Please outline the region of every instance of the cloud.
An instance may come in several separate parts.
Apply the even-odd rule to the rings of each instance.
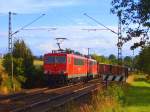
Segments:
[[[17,38],[18,38],[22,37],[28,45],[32,50],[34,54],[39,55],[49,52],[51,52],[51,50],[58,49],[55,38],[62,37],[64,37],[68,39],[69,40],[64,41],[61,47],[65,49],[66,48],[70,48],[74,50],[79,51],[84,54],[87,54],[87,48],[90,48],[90,53],[95,53],[107,56],[111,54],[113,54],[117,55],[117,50],[118,50],[116,45],[118,40],[117,35],[110,33],[112,32],[100,30],[96,31],[92,31],[82,30],[85,29],[100,29],[103,27],[95,26],[88,26],[82,25],[84,26],[78,25],[80,26],[56,26],[57,30],[53,30],[49,31],[45,30],[33,31],[23,31],[17,34],[16,37]],[[136,41],[134,40],[128,43],[123,46],[123,56],[130,55],[132,54],[132,51],[130,49],[131,44],[135,42]],[[117,26],[109,26],[109,28],[114,29],[112,30],[117,30]],[[49,28],[49,26],[44,26],[40,28]],[[136,39],[137,42],[139,40],[137,39]]]
[[[31,13],[44,12],[51,8],[56,7],[62,7],[67,6],[76,5],[81,1],[79,0],[1,0],[0,7],[0,13],[8,13],[10,11],[20,13]]]
[[[33,33],[33,31],[25,31],[17,35],[22,35],[22,37],[28,37],[24,39],[30,46],[31,46],[35,45],[38,52],[38,50],[41,51],[43,53],[50,51],[54,49],[55,49],[59,48],[57,47],[55,38],[62,37],[64,37],[68,39],[69,40],[64,41],[62,45],[61,44],[62,48],[70,48],[81,52],[85,54],[87,54],[87,48],[89,48],[91,49],[91,53],[95,53],[93,52],[100,54],[107,55],[110,53],[109,51],[116,49],[117,52],[117,48],[116,46],[117,40],[116,35],[115,35],[108,31],[104,31],[98,30],[99,31],[94,31],[82,30],[85,29],[97,29],[95,28],[101,29],[101,27],[97,26],[83,26],[79,25],[81,26],[56,26],[57,30],[47,31],[34,31],[37,33]],[[114,27],[110,27],[115,30],[117,29]],[[49,26],[44,26],[42,27],[45,28]],[[112,53],[114,53],[113,51]],[[108,54],[105,54],[106,53]]]

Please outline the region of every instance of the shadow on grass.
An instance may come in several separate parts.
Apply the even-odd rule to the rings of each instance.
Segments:
[[[135,76],[134,81],[144,81],[148,83],[150,83],[150,75],[137,75],[139,76]]]
[[[146,79],[144,78],[139,78],[137,79],[133,80],[135,81],[146,81]]]
[[[143,87],[131,86],[132,85],[128,86],[128,87],[125,94],[126,94],[126,105],[131,106],[150,106],[150,87]]]

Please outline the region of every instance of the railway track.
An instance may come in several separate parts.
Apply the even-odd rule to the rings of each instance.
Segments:
[[[39,112],[40,107],[42,109],[41,112],[43,112],[42,106],[46,107],[45,106],[50,104],[53,107],[55,104],[56,103],[60,105],[64,103],[62,101],[67,101],[67,100],[71,98],[68,97],[75,98],[80,92],[80,96],[82,92],[83,94],[86,89],[94,87],[96,82],[99,82],[99,80],[93,80],[87,83],[80,83],[69,86],[65,86],[60,88],[52,89],[46,89],[46,88],[42,90],[35,92],[32,93],[24,96],[14,97],[16,98],[9,99],[9,101],[4,103],[0,102],[0,111],[17,112],[26,112],[33,111],[37,112],[36,108],[37,110],[38,108],[38,112]],[[57,100],[60,100],[61,104],[57,103]],[[71,95],[75,95],[74,97]],[[68,99],[66,100],[64,99]]]
[[[67,94],[63,94],[62,96],[57,97],[52,100],[45,102],[46,103],[42,102],[44,103],[38,107],[38,105],[35,106],[35,108],[31,108],[24,111],[25,112],[38,112],[36,111],[41,112],[45,112],[52,111],[60,107],[61,106],[62,106],[70,101],[77,99],[85,95],[90,93],[91,92],[96,90],[101,87],[101,83],[96,83],[98,84],[93,84],[86,87],[81,88],[73,91]]]
[[[36,94],[43,91],[44,90],[49,89],[47,88],[38,88],[34,89],[28,90],[25,89],[18,93],[15,93],[13,94],[0,96],[0,103],[3,102],[15,99],[18,99],[26,96],[30,94],[30,95],[35,94]]]
[[[65,86],[57,88],[52,88],[54,89],[50,88],[41,88],[29,90],[23,90],[22,92],[13,94],[6,96],[1,96],[0,99],[0,103],[5,102],[9,102],[15,100],[15,101],[18,100],[23,99],[28,97],[32,97],[33,96],[42,94],[44,91],[53,91],[66,88],[74,85],[69,85],[71,86]]]

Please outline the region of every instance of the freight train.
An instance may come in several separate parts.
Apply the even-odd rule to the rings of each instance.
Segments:
[[[44,73],[50,83],[62,83],[75,82],[80,80],[85,81],[95,78],[101,77],[101,76],[106,74],[113,75],[123,75],[127,76],[128,74],[128,68],[122,66],[112,65],[105,64],[99,63],[95,60],[86,56],[77,54],[73,52],[64,51],[60,51],[59,50],[55,51],[52,51],[52,53],[45,54],[44,57]]]

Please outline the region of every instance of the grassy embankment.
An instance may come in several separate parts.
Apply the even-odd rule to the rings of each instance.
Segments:
[[[145,75],[132,75],[128,77],[127,84],[126,84],[122,86],[120,85],[114,85],[110,86],[106,89],[101,90],[97,93],[96,94],[92,94],[91,99],[90,97],[85,99],[80,100],[79,102],[75,102],[72,104],[64,108],[64,109],[68,108],[68,110],[63,112],[66,112],[106,112],[150,112],[150,84]],[[86,100],[89,99],[88,103],[81,103],[82,101],[82,100]],[[75,106],[72,106],[73,105]]]
[[[129,112],[150,112],[150,84],[148,80],[147,81],[146,76],[142,75],[136,75],[128,77],[130,78],[128,84],[129,82],[129,84],[126,91],[125,90],[126,98],[126,111]]]

